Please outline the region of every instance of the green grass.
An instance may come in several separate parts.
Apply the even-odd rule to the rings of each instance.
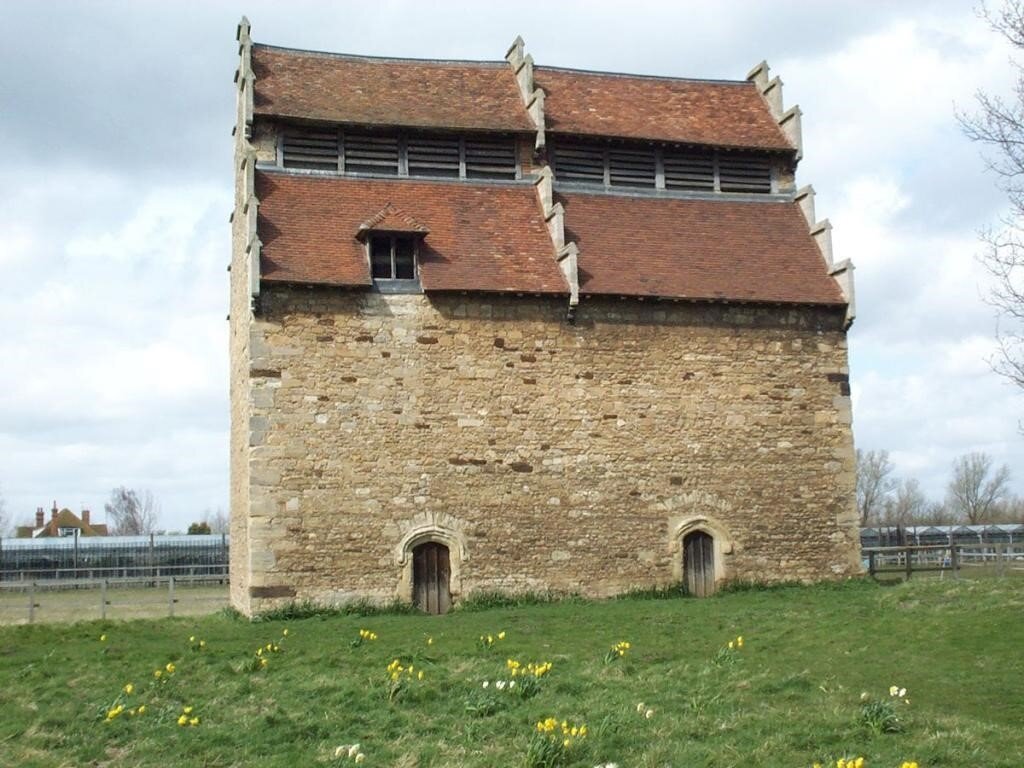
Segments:
[[[0,764],[24,766],[304,766],[353,764],[333,757],[336,746],[359,741],[368,766],[522,766],[537,721],[549,716],[587,724],[589,733],[565,764],[588,767],[613,761],[624,768],[666,766],[795,766],[863,754],[868,768],[898,768],[902,760],[916,760],[924,768],[974,766],[1020,768],[1024,748],[1024,590],[1016,580],[975,582],[922,581],[885,587],[861,580],[838,585],[736,591],[705,600],[649,595],[592,603],[577,599],[459,611],[444,617],[385,614],[364,617],[296,611],[290,619],[251,623],[225,613],[203,617],[0,628]],[[554,664],[534,697],[483,694],[481,681],[504,678],[507,657]],[[861,691],[885,701],[890,684],[906,686],[911,704],[896,707],[900,731],[892,734],[864,719]],[[396,657],[426,673],[389,703],[385,667]],[[103,720],[127,682],[136,686],[126,705],[147,704],[145,715]],[[290,631],[263,671],[247,671],[256,646],[281,639],[285,628]],[[604,655],[620,639],[632,643],[626,657],[606,665]],[[201,718],[198,727],[179,727],[175,721],[186,704]],[[155,683],[152,671],[171,662],[177,667],[168,683]],[[380,639],[352,647],[361,626],[375,631]],[[478,637],[507,633],[490,651],[479,648]],[[722,645],[741,634],[744,649],[721,656]],[[190,649],[190,634],[207,641],[201,652]],[[639,701],[655,711],[650,720],[636,711]]]

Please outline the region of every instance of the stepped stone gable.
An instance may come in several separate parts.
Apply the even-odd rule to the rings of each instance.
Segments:
[[[682,582],[699,595],[730,581],[842,578],[860,571],[846,333],[853,316],[852,264],[833,262],[828,223],[814,220],[812,189],[795,189],[800,112],[782,109],[781,84],[762,63],[742,83],[637,77],[537,68],[518,38],[502,62],[431,62],[313,53],[254,45],[245,19],[240,23],[230,328],[231,393],[232,603],[248,615],[291,601],[405,600],[438,611],[476,591],[556,590],[598,596]]]

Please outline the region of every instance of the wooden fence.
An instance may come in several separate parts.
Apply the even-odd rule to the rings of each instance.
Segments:
[[[1024,547],[1020,544],[991,543],[985,544],[925,545],[913,546],[862,548],[862,555],[867,558],[867,569],[870,576],[875,577],[899,576],[909,580],[916,573],[938,573],[941,577],[948,573],[954,578],[958,578],[966,571],[984,569],[986,573],[1000,577],[1015,573],[1024,573]]]

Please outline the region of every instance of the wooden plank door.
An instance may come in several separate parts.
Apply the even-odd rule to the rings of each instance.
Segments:
[[[702,531],[696,531],[685,536],[683,544],[683,558],[684,576],[688,592],[694,596],[703,597],[715,593],[715,584],[713,538],[708,534]]]
[[[415,548],[413,552],[413,594],[415,604],[423,611],[433,614],[447,613],[451,605],[450,580],[450,561],[448,547],[435,542],[427,542]]]

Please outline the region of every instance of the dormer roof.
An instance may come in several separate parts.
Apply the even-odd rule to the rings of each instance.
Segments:
[[[410,215],[398,208],[389,201],[383,208],[371,217],[360,223],[356,233],[358,238],[363,239],[369,233],[375,231],[381,232],[402,233],[423,236],[429,233],[429,228]]]

